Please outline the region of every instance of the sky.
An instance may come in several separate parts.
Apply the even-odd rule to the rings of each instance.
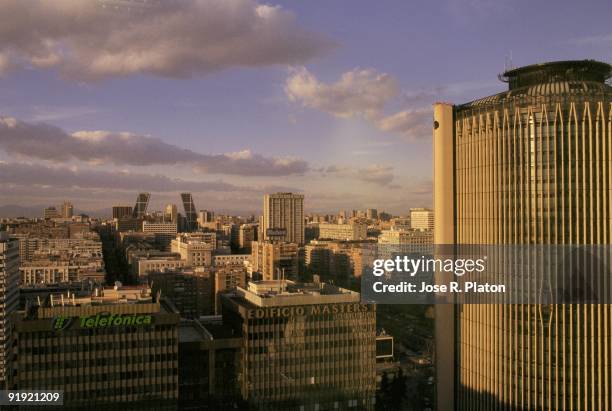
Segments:
[[[236,212],[260,212],[264,192],[291,191],[304,193],[306,212],[334,212],[341,209],[375,208],[405,215],[409,208],[432,205],[431,106],[436,100],[460,103],[503,91],[507,86],[496,79],[505,68],[556,60],[595,59],[612,63],[612,3],[608,1],[575,2],[492,1],[474,0],[374,2],[357,0],[260,2],[253,0],[53,0],[0,0],[0,205],[52,205],[70,199],[79,210],[110,209],[111,204],[133,204],[138,191],[151,191],[151,208],[160,210],[165,203],[180,203],[178,193],[192,191],[197,208]]]

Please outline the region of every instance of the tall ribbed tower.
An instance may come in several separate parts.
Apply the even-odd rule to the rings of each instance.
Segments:
[[[511,70],[499,77],[509,85],[508,91],[460,105],[436,104],[434,108],[434,161],[435,223],[434,240],[436,244],[571,245],[612,243],[612,88],[605,82],[611,77],[612,67],[605,63],[586,60],[545,63]],[[438,410],[612,410],[612,306],[600,304],[528,305],[466,305],[437,305],[436,322],[438,392]]]

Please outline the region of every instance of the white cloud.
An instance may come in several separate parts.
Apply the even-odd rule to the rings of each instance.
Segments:
[[[385,107],[401,94],[396,80],[390,74],[380,73],[373,70],[362,70],[356,69],[343,73],[338,81],[330,84],[326,84],[318,80],[314,75],[304,68],[294,69],[286,81],[285,88],[286,94],[291,101],[300,102],[303,106],[320,110],[341,118],[361,117],[365,119],[380,130],[411,138],[418,138],[423,136],[425,130],[429,130],[429,122],[431,115],[431,109],[406,110],[390,115],[385,115]]]
[[[407,136],[418,137],[428,136],[431,134],[430,121],[431,123],[432,114],[430,109],[420,109],[418,110],[405,110],[380,119],[378,125],[381,130]]]
[[[343,73],[338,81],[329,85],[320,82],[309,72],[304,68],[294,70],[287,80],[285,88],[286,93],[292,101],[299,101],[305,106],[322,110],[338,117],[349,117],[358,116],[373,117],[378,115],[383,109],[387,102],[397,96],[399,92],[397,83],[390,75],[377,73],[372,70],[362,70],[356,69]]]
[[[109,164],[135,166],[164,165],[187,165],[202,173],[250,176],[283,176],[306,173],[309,168],[308,164],[303,160],[292,157],[265,157],[246,150],[238,153],[222,154],[204,154],[170,144],[156,138],[124,132],[120,133],[105,131],[80,131],[70,134],[57,127],[43,123],[32,123],[24,122],[8,117],[0,117],[0,148],[9,154],[59,163],[71,160],[83,161],[98,164]]]
[[[150,2],[145,4],[137,2],[65,0],[4,0],[0,17],[0,72],[12,66],[30,65],[41,68],[57,68],[67,76],[88,80],[142,73],[177,78],[203,74],[232,67],[254,67],[278,64],[300,64],[329,50],[334,45],[329,39],[301,28],[296,24],[294,14],[277,6],[263,5],[254,0],[191,0]]]

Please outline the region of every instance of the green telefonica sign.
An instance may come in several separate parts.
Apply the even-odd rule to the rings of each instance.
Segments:
[[[79,327],[83,329],[90,329],[110,327],[114,327],[148,325],[152,324],[153,319],[151,314],[119,314],[99,313],[99,314],[88,316],[72,317],[59,315],[53,319],[53,330],[63,330],[68,328],[75,320]]]

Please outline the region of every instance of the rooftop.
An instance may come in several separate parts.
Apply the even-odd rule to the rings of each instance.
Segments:
[[[288,306],[297,305],[320,304],[349,303],[358,303],[360,300],[360,294],[356,292],[333,285],[325,283],[298,283],[288,280],[270,280],[266,281],[249,282],[246,288],[236,287],[235,296],[240,298],[255,306],[260,307]]]
[[[593,60],[572,60],[568,61],[563,61],[549,62],[525,66],[509,70],[500,75],[500,80],[509,83],[509,90],[546,83],[555,83],[567,81],[585,81],[599,83],[605,83],[608,78],[612,77],[612,66],[606,63]]]

